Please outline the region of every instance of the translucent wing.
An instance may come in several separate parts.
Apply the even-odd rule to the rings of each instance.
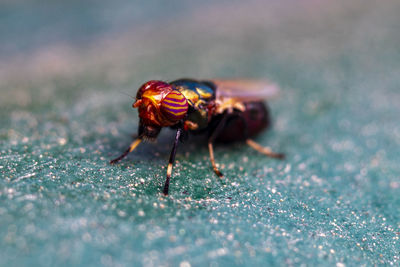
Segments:
[[[216,99],[221,99],[232,98],[243,101],[250,101],[265,100],[270,99],[278,95],[279,91],[279,87],[277,85],[266,80],[233,79],[231,80],[211,80],[217,86],[216,95]]]

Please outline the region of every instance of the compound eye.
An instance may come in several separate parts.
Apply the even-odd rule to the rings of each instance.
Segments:
[[[148,90],[152,90],[155,92],[156,92],[163,89],[163,88],[167,88],[171,86],[169,84],[162,81],[154,80],[150,80],[142,85],[138,90],[136,95],[136,99],[141,99],[144,92]]]
[[[184,118],[187,113],[188,109],[188,103],[185,97],[178,91],[173,91],[169,93],[168,93],[164,99],[162,100],[160,109],[164,116],[173,121],[178,121]]]
[[[136,97],[137,100],[142,98],[142,96],[144,92],[146,89],[146,84],[143,85],[139,88],[137,92]]]

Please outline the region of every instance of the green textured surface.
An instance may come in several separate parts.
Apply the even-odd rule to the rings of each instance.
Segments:
[[[105,2],[82,6],[79,2],[48,4],[46,8],[30,4],[2,4],[0,15],[2,43],[0,67],[0,141],[0,265],[4,266],[139,265],[225,266],[230,265],[348,265],[399,264],[400,212],[400,6],[397,1],[266,1],[226,2],[190,5],[172,1],[166,8],[151,0],[145,6],[122,1],[112,5]],[[160,194],[173,135],[171,131],[164,131],[156,144],[145,144],[117,166],[109,166],[108,161],[123,151],[136,131],[138,114],[131,107],[132,100],[119,92],[134,95],[138,85],[149,79],[173,80],[182,77],[206,78],[219,77],[269,77],[282,87],[281,96],[270,103],[275,122],[272,130],[258,137],[256,141],[288,154],[285,162],[266,158],[240,144],[216,147],[216,157],[227,177],[221,181],[215,177],[209,165],[206,145],[195,141],[179,146],[170,195],[167,199]]]

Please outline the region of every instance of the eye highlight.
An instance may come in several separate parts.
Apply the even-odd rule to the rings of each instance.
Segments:
[[[187,113],[188,109],[188,103],[185,97],[178,91],[172,91],[162,100],[160,108],[163,115],[167,117],[169,119],[174,121],[178,121],[184,118]]]

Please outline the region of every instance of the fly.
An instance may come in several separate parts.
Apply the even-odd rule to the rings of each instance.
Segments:
[[[164,195],[168,195],[171,175],[178,144],[188,132],[193,133],[203,133],[208,135],[208,146],[211,164],[215,173],[219,177],[224,177],[215,162],[213,145],[214,141],[229,142],[244,141],[251,147],[264,155],[275,158],[283,159],[285,154],[273,152],[270,148],[261,146],[251,138],[270,126],[270,119],[267,105],[263,102],[278,94],[278,87],[266,81],[252,80],[219,80],[199,81],[191,79],[180,79],[169,83],[155,80],[144,83],[139,89],[136,95],[136,99],[132,106],[139,111],[139,123],[138,136],[123,154],[109,162],[113,164],[118,162],[134,150],[144,140],[155,140],[163,127],[170,127],[176,131],[175,137],[167,168],[166,179],[163,190]]]

